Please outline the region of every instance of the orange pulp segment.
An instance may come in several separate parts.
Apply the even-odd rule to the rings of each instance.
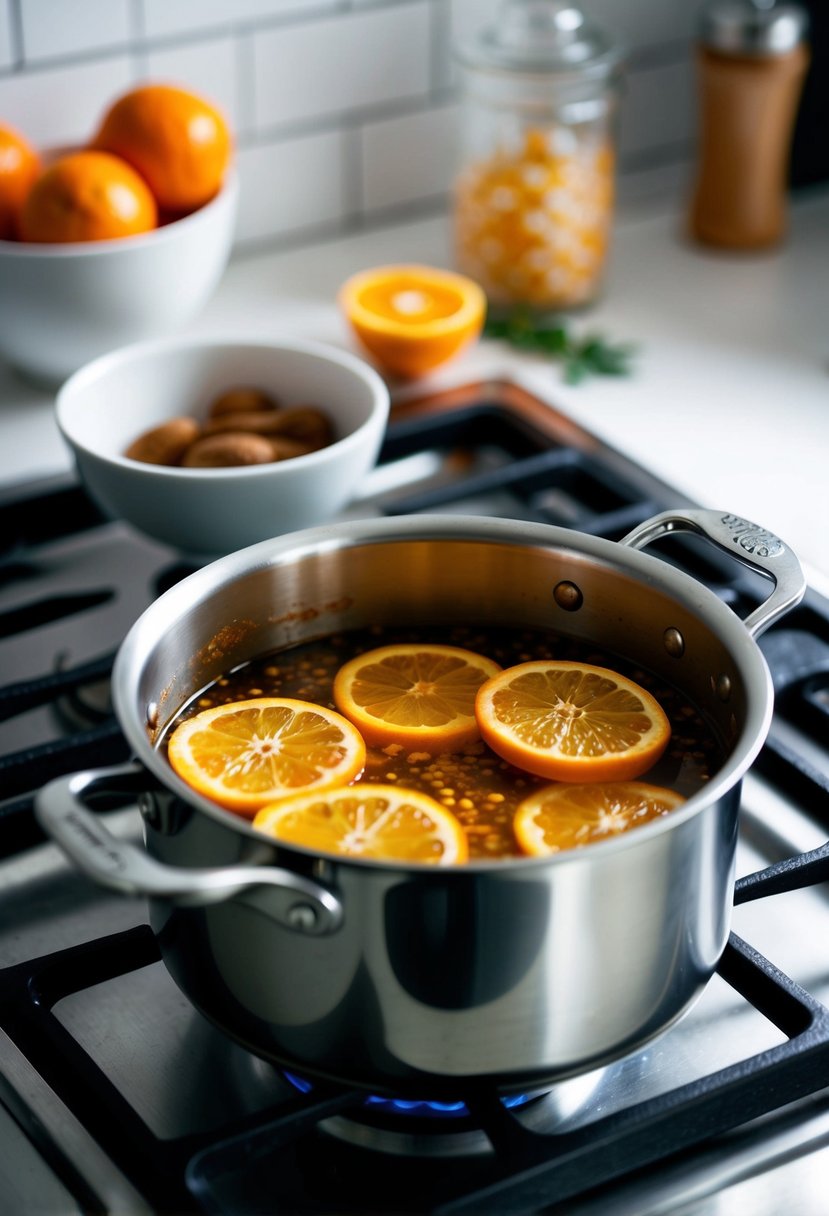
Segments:
[[[353,786],[297,795],[264,808],[254,818],[253,827],[290,844],[302,846],[316,852],[384,861],[399,861],[445,865],[466,861],[468,856],[467,839],[462,827],[452,814],[426,794],[389,784],[359,783]]]
[[[524,852],[532,856],[546,856],[563,850],[581,847],[628,831],[670,812],[686,800],[672,790],[639,782],[632,781],[580,785],[558,784],[544,786],[519,804],[514,821],[516,839]]]
[[[470,278],[451,272],[420,265],[391,265],[363,271],[348,279],[339,292],[339,303],[354,332],[383,370],[402,377],[416,377],[424,374],[456,355],[480,335],[486,311],[486,299],[480,286]]]
[[[632,681],[611,670],[577,662],[542,660],[517,665],[500,672],[479,688],[474,709],[483,740],[503,759],[533,774],[555,780],[575,782],[628,781],[642,774],[658,760],[670,738],[669,719],[651,694]]]
[[[411,643],[385,646],[363,653],[343,665],[336,674],[333,686],[335,706],[357,727],[368,744],[380,747],[394,744],[431,753],[456,751],[479,737],[474,708],[476,692],[483,683],[500,671],[499,665],[486,657],[462,648],[444,645]]]
[[[322,706],[288,698],[257,698],[210,708],[181,723],[169,738],[168,757],[175,771],[193,788],[227,809],[250,816],[275,799],[301,791],[322,789],[346,784],[360,775],[365,763],[366,747],[358,731],[336,712]]]

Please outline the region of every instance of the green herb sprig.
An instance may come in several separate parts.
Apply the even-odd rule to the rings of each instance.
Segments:
[[[524,309],[516,309],[505,316],[487,315],[483,332],[485,337],[503,340],[518,349],[540,353],[562,361],[564,382],[574,385],[581,383],[591,375],[625,376],[631,374],[631,361],[637,349],[632,343],[611,343],[600,334],[594,333],[577,338],[572,335],[565,321],[557,316],[539,316]]]

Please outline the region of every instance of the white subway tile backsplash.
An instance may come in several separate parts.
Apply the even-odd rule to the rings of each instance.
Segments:
[[[591,0],[585,6],[586,11],[598,22],[614,34],[631,50],[679,40],[688,40],[693,36],[699,13],[706,0],[682,0],[678,4],[663,0],[607,0]]]
[[[483,29],[493,24],[502,0],[444,0],[449,6],[446,35],[437,43],[436,54],[436,75],[439,82],[443,87],[450,87],[457,82],[457,72],[453,57],[453,45],[458,42],[464,42],[475,37]]]
[[[452,105],[366,124],[362,131],[363,203],[368,212],[447,194],[456,166],[457,106]]]
[[[82,64],[0,76],[0,112],[5,120],[14,125],[34,143],[41,147],[85,142],[93,135],[106,108],[132,81],[131,59],[126,54]]]
[[[351,13],[302,25],[280,27],[257,35],[254,44],[255,70],[255,113],[260,128],[323,116],[334,117],[347,110],[426,95],[429,87],[429,16],[426,4],[411,4]]]
[[[693,65],[689,59],[674,64],[642,70],[630,74],[623,97],[620,124],[620,152],[622,157],[681,144],[690,140],[694,132],[696,113]]]
[[[240,243],[284,236],[294,231],[335,224],[343,218],[345,209],[343,132],[324,132],[300,138],[240,149],[237,155],[241,186],[237,239]]]
[[[613,35],[633,58],[643,49],[667,44],[688,42],[695,31],[700,11],[707,0],[601,0],[583,0],[582,8],[587,18]],[[438,51],[443,81],[450,82],[456,79],[452,65],[451,42],[472,38],[483,28],[494,24],[503,0],[448,0],[450,7],[449,37],[444,47]]]
[[[202,41],[184,46],[151,48],[147,55],[148,77],[155,81],[176,84],[195,91],[217,106],[222,112],[235,133],[239,128],[238,44],[234,39],[227,37],[206,41]]]
[[[0,70],[13,64],[15,56],[11,22],[11,0],[0,0]]]
[[[482,29],[494,23],[496,15],[504,0],[450,0],[450,24],[452,37],[465,39],[473,36]]]
[[[0,0],[0,122],[9,121],[40,146],[86,141],[91,136],[108,104],[133,83],[146,78],[178,83],[208,97],[223,110],[236,135],[242,192],[238,239],[243,244],[275,239],[303,241],[313,232],[338,230],[364,218],[369,222],[395,208],[430,205],[447,194],[454,173],[458,81],[450,47],[493,21],[502,0]],[[588,14],[614,32],[631,50],[621,116],[622,170],[643,172],[680,162],[694,139],[696,110],[690,45],[702,0],[580,0]]]
[[[308,17],[329,10],[343,7],[343,0],[143,0],[144,26],[147,37],[194,33],[219,26],[230,26],[288,16]]]
[[[23,57],[27,63],[45,58],[83,54],[125,44],[131,38],[130,0],[87,0],[67,6],[66,0],[20,0],[20,12]]]
[[[588,21],[603,27],[631,49],[691,38],[696,25],[698,15],[706,0],[586,0],[580,5]],[[503,0],[450,0],[452,37],[466,38],[484,26],[493,23]]]

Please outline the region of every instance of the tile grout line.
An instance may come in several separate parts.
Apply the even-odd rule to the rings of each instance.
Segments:
[[[23,31],[22,0],[10,0],[9,7],[9,24],[12,58],[11,71],[21,71],[25,65],[24,38]]]
[[[247,132],[255,133],[257,128],[257,93],[256,60],[253,35],[240,28],[234,40],[234,50],[237,74],[236,93],[239,120],[236,135],[237,146],[244,146]]]

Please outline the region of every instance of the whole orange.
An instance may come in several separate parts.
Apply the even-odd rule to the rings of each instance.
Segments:
[[[195,210],[209,201],[219,190],[231,156],[231,138],[225,119],[210,103],[191,92],[170,85],[152,84],[139,87],[125,94],[109,108],[92,143],[94,147],[119,155],[145,178],[162,210],[180,213]]]
[[[131,167],[117,157],[103,152],[85,150],[61,157],[42,173],[31,188],[20,217],[20,232],[22,240],[33,242],[84,242],[128,237],[149,231],[157,225],[157,206],[149,187]]]
[[[29,144],[17,131],[7,126],[0,126],[0,239],[13,239],[17,236],[19,214],[31,187],[41,168],[39,156]]]

